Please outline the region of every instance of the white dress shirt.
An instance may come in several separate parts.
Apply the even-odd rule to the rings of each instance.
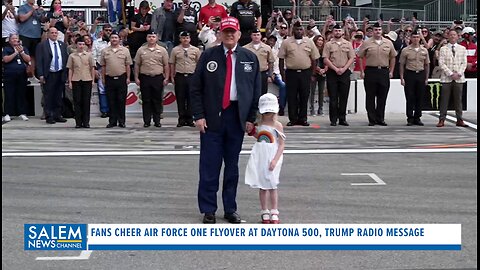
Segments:
[[[50,46],[53,58],[52,56],[52,59],[50,65],[50,71],[52,72],[59,71],[63,69],[62,62],[62,56],[60,48],[60,45],[58,41],[53,41],[50,39],[48,39],[49,41]],[[58,58],[58,62],[59,66],[57,67],[60,69],[56,70],[55,69],[55,43],[56,45],[57,52]]]
[[[230,100],[233,101],[237,101],[238,99],[237,94],[236,79],[235,72],[236,60],[236,56],[235,51],[238,45],[236,45],[232,50],[232,55],[231,53],[232,61],[232,74],[230,90]],[[228,50],[224,45],[224,52],[226,58]]]

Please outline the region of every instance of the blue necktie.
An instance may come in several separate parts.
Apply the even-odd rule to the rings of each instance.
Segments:
[[[52,43],[54,44],[54,68],[55,72],[59,71],[59,58],[58,53],[57,44],[56,42]]]

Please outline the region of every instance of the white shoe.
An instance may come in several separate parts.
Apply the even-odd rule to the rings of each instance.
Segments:
[[[7,115],[9,114],[5,115],[3,119],[4,119],[5,122],[7,122],[11,121],[11,119],[9,115]]]
[[[19,116],[23,121],[28,121],[29,119],[26,115],[22,114]]]

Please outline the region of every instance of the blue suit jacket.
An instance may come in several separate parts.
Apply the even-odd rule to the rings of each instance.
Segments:
[[[206,118],[208,129],[214,131],[219,131],[221,127],[222,104],[225,80],[226,76],[226,58],[223,45],[219,45],[203,52],[196,67],[190,91],[192,115],[195,120]],[[261,80],[259,63],[256,55],[252,52],[238,45],[235,50],[236,58],[235,71],[239,111],[239,117],[244,130],[246,122],[255,122],[258,105],[258,101],[261,91]]]
[[[37,45],[36,52],[36,73],[38,78],[42,76],[47,80],[50,73],[50,66],[53,56],[49,41],[48,39]],[[58,41],[59,46],[62,59],[62,77],[65,82],[68,75],[66,66],[68,58],[67,46],[63,41]]]

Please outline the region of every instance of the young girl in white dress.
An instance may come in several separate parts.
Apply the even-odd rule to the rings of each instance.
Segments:
[[[279,224],[278,197],[277,187],[279,183],[279,176],[283,160],[284,144],[286,137],[283,131],[283,126],[277,119],[277,115],[279,108],[277,97],[270,92],[261,96],[259,100],[259,111],[261,115],[261,120],[258,125],[249,135],[254,136],[257,140],[253,147],[247,166],[245,176],[245,183],[253,188],[258,188],[261,208],[261,219],[264,224]]]

